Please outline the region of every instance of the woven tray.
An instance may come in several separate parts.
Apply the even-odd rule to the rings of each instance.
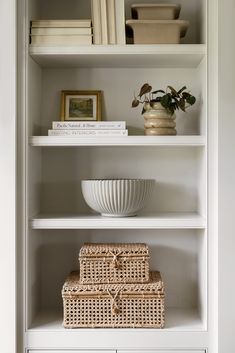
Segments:
[[[62,291],[64,314],[63,324],[65,328],[80,328],[84,327],[91,328],[97,327],[108,328],[162,328],[164,325],[164,286],[159,272],[150,272],[150,282],[146,284],[113,284],[85,285],[80,283],[79,276],[79,272],[72,272],[64,284]]]
[[[81,283],[88,284],[97,283],[126,283],[149,282],[149,253],[148,246],[145,244],[134,243],[130,244],[94,244],[84,244],[79,253]]]

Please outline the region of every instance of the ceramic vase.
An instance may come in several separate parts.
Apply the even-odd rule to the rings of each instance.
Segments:
[[[145,106],[145,113],[143,114],[145,121],[144,125],[145,129],[145,135],[151,136],[160,135],[176,135],[177,133],[176,128],[175,130],[176,124],[175,120],[177,115],[169,113],[163,106],[162,106],[160,102],[155,102],[152,104],[146,103]]]

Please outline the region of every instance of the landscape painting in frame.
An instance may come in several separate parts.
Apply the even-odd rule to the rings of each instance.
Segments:
[[[68,121],[97,121],[101,120],[101,91],[62,91],[61,96],[61,120]]]

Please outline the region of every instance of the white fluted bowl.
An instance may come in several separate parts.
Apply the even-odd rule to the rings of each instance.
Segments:
[[[123,217],[134,216],[143,208],[145,203],[149,197],[154,181],[149,179],[104,179],[100,180],[82,180],[81,185],[84,198],[87,204],[95,211],[102,214],[102,216],[117,217]]]

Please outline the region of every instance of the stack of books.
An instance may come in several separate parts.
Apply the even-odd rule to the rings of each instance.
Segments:
[[[86,122],[82,122],[74,121],[76,122],[68,121],[53,121],[52,124],[52,129],[48,130],[48,136],[69,136],[92,137],[96,137],[98,136],[103,137],[108,136],[106,137],[121,136],[128,136],[128,131],[126,128],[126,121],[108,121]]]
[[[93,41],[94,44],[105,44],[103,45],[112,44],[126,44],[125,33],[125,0],[91,0],[92,19],[93,29],[94,36]]]
[[[69,46],[78,45],[92,45],[92,32],[91,19],[80,20],[76,19],[77,20],[37,20],[31,21],[30,36],[30,43],[34,45],[71,45]]]

